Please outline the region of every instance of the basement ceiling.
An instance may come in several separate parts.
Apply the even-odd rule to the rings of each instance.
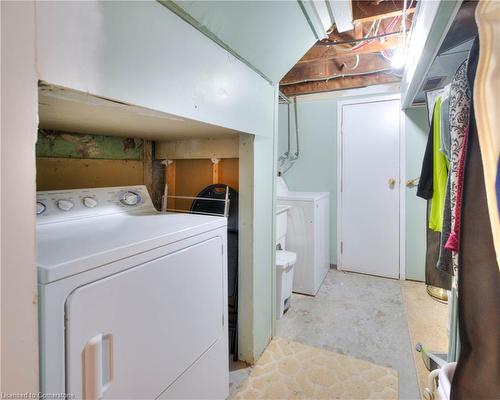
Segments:
[[[327,39],[318,41],[309,50],[280,81],[280,90],[286,95],[291,96],[326,91],[339,90],[381,84],[397,82],[401,81],[402,67],[396,68],[391,60],[397,55],[398,49],[403,47],[404,40],[409,40],[417,5],[417,1],[380,1],[352,0],[353,30],[340,33],[335,24],[329,32]]]

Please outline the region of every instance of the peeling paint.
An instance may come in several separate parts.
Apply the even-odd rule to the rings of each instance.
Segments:
[[[65,158],[93,159],[128,160],[143,160],[144,139],[124,138],[113,136],[83,134],[79,134],[41,129],[38,132],[38,138],[36,146],[36,157]]]

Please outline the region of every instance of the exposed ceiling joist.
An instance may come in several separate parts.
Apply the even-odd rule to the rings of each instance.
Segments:
[[[344,56],[352,56],[372,53],[390,50],[398,47],[399,41],[396,36],[389,36],[383,42],[377,41],[370,43],[368,43],[362,47],[356,48],[352,48],[352,46],[346,46],[335,49],[331,47],[313,47],[296,65],[338,58]]]
[[[305,93],[309,90],[318,91],[343,89],[342,84],[349,88],[396,81],[400,80],[399,74],[400,70],[395,70],[393,66],[399,56],[398,49],[403,46],[404,36],[409,30],[414,18],[416,1],[410,0],[406,2],[394,0],[388,1],[361,1],[353,0],[354,27],[348,32],[339,32],[336,28],[330,33],[328,39],[317,42],[285,76],[280,83],[283,93]],[[405,5],[410,8],[403,11]],[[367,84],[360,84],[364,79]]]
[[[400,78],[388,72],[377,73],[368,73],[365,75],[340,77],[335,79],[309,82],[286,86],[282,87],[282,91],[288,96],[292,96],[322,92],[350,89],[364,87],[373,85],[384,84],[399,82]]]
[[[380,54],[376,53],[372,53],[359,58],[351,56],[332,59],[321,62],[300,64],[295,66],[282,80],[280,84],[282,88],[288,85],[300,82],[307,82],[317,80],[323,80],[332,79],[341,76],[352,74],[363,74],[372,71],[377,71],[391,68],[390,62]]]
[[[358,0],[352,0],[353,16],[353,21],[372,21],[386,15],[396,12],[401,12],[404,8],[404,0],[375,1]],[[415,3],[410,0],[408,0],[408,9],[414,9]]]
[[[379,15],[374,15],[354,20],[355,23],[362,23],[371,22],[381,18],[390,18],[397,17],[403,15],[404,11],[402,10],[397,10],[399,11],[395,11]],[[412,7],[414,8],[408,9],[406,10],[406,14],[407,16],[411,15],[415,13],[416,8]]]
[[[333,31],[330,33],[328,38],[317,42],[313,47],[313,48],[321,46],[337,46],[343,44],[350,43],[354,44],[358,42],[370,39],[383,37],[396,34],[402,29],[402,17],[403,13],[402,12],[398,15],[389,17],[382,16],[371,22],[355,22],[354,26],[354,30],[346,33],[340,33]],[[414,13],[405,13],[405,23],[406,27],[411,26]]]

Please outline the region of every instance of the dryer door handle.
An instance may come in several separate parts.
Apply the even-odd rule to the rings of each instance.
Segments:
[[[98,400],[102,399],[102,341],[103,335],[99,334],[89,340],[84,347],[84,371],[83,394],[84,399],[89,400]]]
[[[83,397],[87,400],[101,400],[105,391],[109,389],[113,379],[113,338],[111,334],[98,334],[89,340],[84,347],[84,368]]]

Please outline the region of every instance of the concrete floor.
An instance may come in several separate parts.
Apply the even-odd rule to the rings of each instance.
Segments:
[[[309,345],[323,348],[353,357],[396,369],[399,375],[399,399],[420,399],[415,366],[413,358],[400,281],[332,270],[328,274],[318,294],[314,297],[294,294],[292,300],[291,308],[281,320],[277,321],[277,335]]]
[[[240,386],[248,377],[251,371],[251,367],[244,362],[240,361],[233,361],[232,355],[229,360],[229,394],[228,399],[231,399],[237,390]]]

